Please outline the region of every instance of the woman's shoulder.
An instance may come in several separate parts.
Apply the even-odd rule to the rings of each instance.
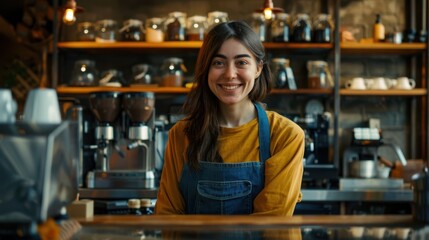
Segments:
[[[271,127],[271,129],[276,130],[276,131],[281,129],[286,130],[290,132],[294,132],[297,134],[302,134],[303,136],[304,132],[303,129],[297,124],[293,121],[285,116],[282,115],[277,112],[273,111],[266,111]]]
[[[169,132],[183,133],[183,131],[184,131],[188,121],[183,119],[181,120],[180,120],[173,124],[174,125],[170,128]]]

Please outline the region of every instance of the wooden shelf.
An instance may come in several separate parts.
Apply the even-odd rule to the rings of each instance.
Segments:
[[[85,87],[79,87],[61,86],[56,89],[59,94],[87,94],[93,92],[106,91],[129,92],[152,92],[160,94],[186,94],[190,92],[190,88],[180,87],[156,87],[151,86],[149,87],[143,86],[121,87],[107,87],[103,86]],[[299,89],[295,90],[283,89],[272,89],[271,94],[287,94],[294,95],[292,94],[313,95],[328,95],[333,93],[333,89]]]
[[[202,41],[176,41],[155,43],[143,42],[119,42],[109,43],[87,42],[58,42],[58,48],[64,50],[93,50],[97,49],[110,50],[144,49],[148,50],[153,49],[199,49],[202,45]],[[328,50],[333,48],[333,44],[327,43],[323,44],[311,43],[274,43],[268,42],[264,43],[265,49],[289,49],[293,50],[302,49],[326,49]]]
[[[391,89],[387,90],[359,90],[341,89],[340,91],[340,95],[345,96],[426,96],[428,90],[420,88],[419,89],[403,90],[396,90]]]
[[[312,95],[328,95],[333,94],[333,89],[299,89],[295,90],[285,89],[275,89],[273,88],[271,92],[271,94],[293,94]]]
[[[182,87],[147,87],[143,86],[123,87],[105,87],[101,86],[87,87],[75,87],[61,86],[56,89],[59,94],[87,94],[93,92],[107,91],[126,92],[151,92],[163,94],[187,94],[190,89]]]
[[[342,53],[353,54],[357,54],[380,53],[403,54],[413,54],[421,52],[422,54],[426,49],[426,43],[404,43],[400,44],[388,43],[369,43],[347,42],[344,43],[340,43],[341,51]]]

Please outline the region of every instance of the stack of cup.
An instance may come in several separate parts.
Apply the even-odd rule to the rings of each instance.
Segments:
[[[17,106],[16,101],[13,99],[12,94],[10,89],[0,89],[0,113],[1,111],[0,118],[0,123],[14,123],[16,119],[15,114],[16,116]]]
[[[37,88],[30,91],[26,100],[25,104],[23,117],[23,121],[30,123],[41,124],[57,124],[61,123],[61,112],[59,106],[58,98],[55,89],[41,88]]]

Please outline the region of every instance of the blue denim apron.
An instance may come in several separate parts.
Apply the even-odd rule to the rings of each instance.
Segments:
[[[260,161],[256,162],[228,163],[215,163],[199,161],[199,171],[191,171],[185,163],[179,185],[186,204],[186,214],[251,214],[253,211],[253,201],[264,186],[264,163],[270,156],[270,128],[267,115],[265,111],[259,104],[254,104],[257,110],[258,120],[259,149]]]

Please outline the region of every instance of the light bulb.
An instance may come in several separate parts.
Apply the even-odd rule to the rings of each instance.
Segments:
[[[266,19],[268,20],[272,18],[273,12],[272,14],[272,9],[270,8],[265,8],[263,12],[265,19]]]
[[[73,24],[76,20],[75,13],[74,9],[69,8],[68,7],[65,11],[63,18],[63,22],[66,24]]]

